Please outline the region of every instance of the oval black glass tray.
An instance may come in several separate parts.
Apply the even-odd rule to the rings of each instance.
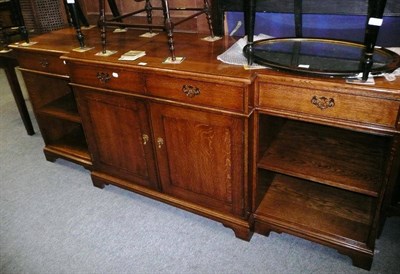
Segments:
[[[333,77],[346,77],[358,75],[362,70],[362,63],[364,59],[364,45],[353,42],[338,40],[311,38],[277,38],[273,39],[258,40],[253,43],[252,59],[255,63],[280,70],[285,70],[294,72]],[[374,49],[373,59],[372,74],[379,74],[393,71],[400,66],[400,56],[394,52],[386,49],[378,47]],[[248,45],[243,50],[246,57],[249,58]]]

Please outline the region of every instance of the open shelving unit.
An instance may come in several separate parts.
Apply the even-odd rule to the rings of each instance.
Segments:
[[[73,92],[69,85],[69,77],[49,72],[43,72],[23,67],[22,71],[24,79],[27,84],[29,94],[38,123],[45,143],[44,152],[46,159],[53,162],[57,159],[60,158],[79,164],[89,169],[92,165],[91,157],[88,148],[76,102]]]
[[[334,244],[345,241],[361,248],[367,249],[366,245],[368,238],[370,229],[373,219],[375,198],[346,191],[336,188],[330,187],[281,174],[276,174],[255,214],[257,220],[270,223],[277,227],[291,232],[297,234],[307,234],[315,239],[319,239]]]
[[[88,168],[92,165],[87,143],[83,130],[80,116],[78,112],[74,96],[72,92],[70,92],[44,105],[43,107],[39,108],[37,116],[42,123],[41,127],[46,144],[44,151],[47,160],[54,161],[58,158],[63,158],[81,165]]]
[[[81,143],[76,140],[82,140],[82,136],[78,136],[75,141],[71,134],[70,135],[46,146],[44,150],[46,157],[49,161],[53,161],[55,159],[59,158],[63,158],[70,161],[75,162],[81,165],[89,168],[92,164],[90,155],[87,150],[87,148]]]
[[[335,248],[353,259],[353,264],[367,269],[371,267],[374,250],[374,243],[377,231],[380,198],[386,175],[386,166],[391,144],[391,137],[383,135],[376,135],[267,115],[260,113],[258,136],[258,154],[256,166],[256,183],[254,187],[255,207],[254,217],[255,223],[255,232],[266,235],[272,231],[288,233]]]
[[[73,93],[69,93],[57,99],[42,107],[40,110],[41,113],[67,120],[78,123],[82,122],[81,121],[81,119],[78,113],[78,112]]]
[[[277,172],[281,172],[285,174],[320,183],[375,197],[377,197],[380,189],[380,183],[383,173],[383,164],[384,158],[388,145],[387,139],[378,136],[324,126],[317,126],[295,121],[288,120],[278,134],[277,138],[263,154],[258,164],[258,167]],[[360,157],[353,157],[358,154]],[[315,171],[310,173],[310,169]]]

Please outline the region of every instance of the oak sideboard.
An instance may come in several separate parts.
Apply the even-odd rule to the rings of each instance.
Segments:
[[[116,52],[108,56],[100,54],[102,47],[98,29],[84,30],[88,50],[81,52],[73,29],[63,29],[33,38],[35,44],[28,47],[16,44],[10,46],[15,50],[45,145],[44,152],[47,160],[66,159],[82,165],[90,171],[94,185],[101,188],[111,184],[152,198],[215,220],[232,229],[239,238],[250,241],[253,232],[268,235],[271,231],[289,233],[331,247],[352,258],[354,265],[367,269],[371,268],[375,243],[385,219],[385,209],[389,207],[399,168],[399,138],[400,78],[390,82],[382,78],[375,78],[375,85],[348,85],[344,79],[318,78],[279,72],[268,69],[250,70],[218,61],[217,56],[227,50],[237,40],[227,36],[213,42],[204,41],[199,34],[175,33],[177,55],[185,58],[182,63],[164,63],[169,54],[164,34],[148,38],[139,37],[140,31],[107,34],[107,50]],[[134,61],[119,60],[122,54],[130,50],[142,50],[147,54]]]

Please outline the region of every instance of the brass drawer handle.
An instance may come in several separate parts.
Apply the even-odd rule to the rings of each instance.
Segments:
[[[43,58],[40,62],[41,67],[42,65],[42,68],[46,68],[50,65],[49,64],[48,60],[44,58],[44,60]]]
[[[320,109],[322,110],[333,107],[335,106],[335,102],[333,98],[327,98],[323,96],[321,97],[313,96],[311,100],[311,103],[316,106]]]
[[[101,80],[100,81],[100,82],[105,83],[107,83],[111,78],[109,74],[104,72],[98,72],[97,75],[97,79]]]
[[[182,90],[182,92],[186,94],[187,97],[192,98],[195,96],[199,95],[200,93],[200,89],[191,85],[183,85]]]

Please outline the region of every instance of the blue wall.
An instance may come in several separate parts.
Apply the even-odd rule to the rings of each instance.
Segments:
[[[349,40],[357,42],[363,42],[366,20],[366,16],[333,15],[303,14],[303,37],[319,37],[328,38]],[[257,13],[256,18],[255,34],[261,33],[276,37],[295,37],[294,26],[294,15],[285,13]],[[394,16],[392,17],[384,17],[383,23],[380,29],[378,38],[377,45],[387,47],[400,47],[400,16]],[[244,36],[244,17],[242,12],[227,12],[226,17],[228,28],[227,34],[231,33],[238,21],[242,21],[242,25],[234,35],[237,36]]]

